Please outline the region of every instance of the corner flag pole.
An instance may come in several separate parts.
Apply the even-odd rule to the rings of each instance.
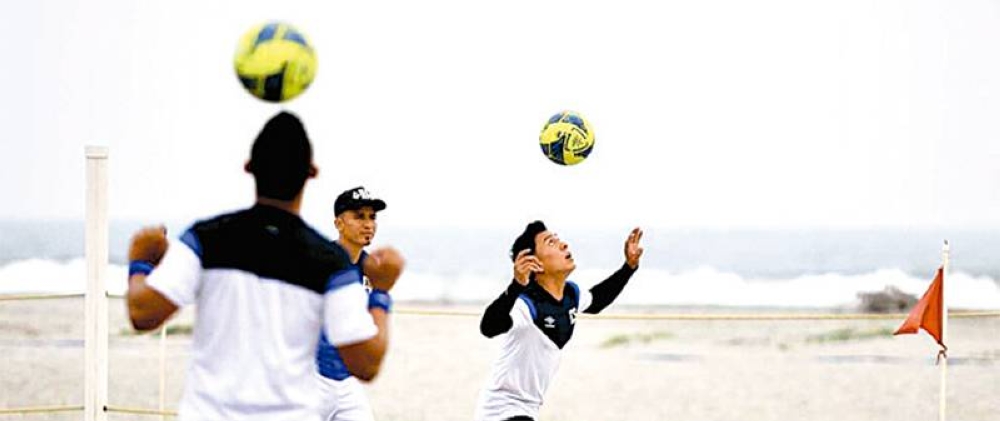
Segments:
[[[942,273],[941,292],[942,310],[941,333],[941,343],[947,343],[948,325],[948,306],[947,302],[946,285],[950,275],[950,245],[946,239],[942,249]],[[940,360],[940,382],[939,421],[946,421],[946,395],[948,356],[945,353]]]

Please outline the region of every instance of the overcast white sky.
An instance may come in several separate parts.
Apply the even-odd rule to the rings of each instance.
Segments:
[[[320,67],[315,84],[303,96],[283,106],[304,118],[313,141],[321,177],[308,186],[305,213],[310,218],[325,218],[337,192],[362,183],[389,202],[385,217],[400,225],[519,226],[534,216],[559,221],[560,226],[768,227],[949,226],[1000,227],[1000,3],[993,1],[599,1],[442,1],[354,2],[113,0],[3,2],[0,6],[0,78],[3,82],[0,149],[0,218],[79,218],[83,215],[84,144],[111,146],[111,217],[147,220],[189,220],[244,206],[252,201],[252,179],[241,171],[252,140],[267,118],[282,108],[244,94],[233,73],[232,58],[238,36],[253,24],[269,20],[286,20],[307,33],[318,52]],[[537,133],[548,116],[562,109],[577,109],[590,119],[598,139],[589,161],[568,169],[548,162],[538,150]]]

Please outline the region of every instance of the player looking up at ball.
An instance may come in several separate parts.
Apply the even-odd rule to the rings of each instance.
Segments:
[[[129,252],[129,285],[126,299],[130,319],[136,330],[156,329],[182,305],[197,305],[189,367],[179,409],[180,421],[220,420],[263,421],[318,421],[319,392],[315,385],[315,355],[321,329],[339,352],[349,373],[367,380],[377,375],[387,346],[388,309],[386,300],[370,300],[347,253],[307,225],[298,215],[306,181],[316,175],[311,145],[300,119],[284,111],[268,121],[254,143],[245,169],[255,177],[256,203],[250,208],[196,223],[176,240],[168,241],[163,227],[145,228],[133,237]],[[402,271],[402,255],[390,248],[374,250],[362,265],[374,288],[388,292]]]
[[[539,220],[529,224],[513,243],[510,253],[513,264],[513,278],[504,292],[486,308],[480,324],[481,333],[489,338],[504,334],[500,355],[493,367],[492,374],[480,396],[475,413],[475,421],[529,421],[537,419],[545,392],[558,367],[561,351],[573,335],[577,312],[597,314],[614,301],[638,267],[643,250],[639,244],[643,233],[638,227],[632,230],[624,245],[625,263],[607,279],[588,290],[584,290],[568,278],[576,266],[568,245]]]

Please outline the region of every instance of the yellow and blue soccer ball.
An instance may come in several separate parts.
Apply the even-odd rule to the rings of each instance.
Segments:
[[[272,22],[254,26],[240,38],[234,60],[235,70],[240,82],[247,91],[256,97],[269,102],[283,102],[296,97],[306,90],[313,81],[317,70],[317,59],[314,50],[303,33],[291,25],[278,22]]]
[[[585,160],[593,150],[595,137],[590,125],[580,114],[572,111],[564,111],[552,116],[542,129],[539,140],[542,151],[551,161],[561,165],[575,165]]]

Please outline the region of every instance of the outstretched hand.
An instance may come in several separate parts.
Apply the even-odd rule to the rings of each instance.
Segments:
[[[624,251],[626,262],[632,269],[637,269],[641,257],[643,252],[643,249],[640,244],[640,239],[642,238],[643,232],[639,227],[635,227],[630,233],[625,243]]]

